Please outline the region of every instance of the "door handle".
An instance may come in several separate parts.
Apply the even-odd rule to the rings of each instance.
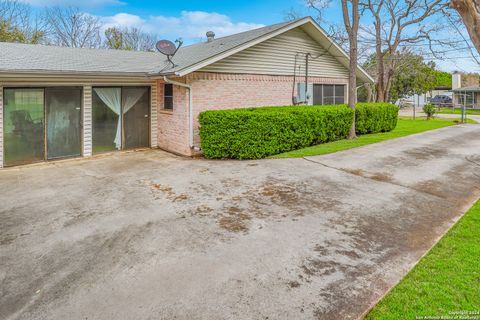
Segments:
[[[148,118],[150,116],[147,114],[143,116],[146,118]]]

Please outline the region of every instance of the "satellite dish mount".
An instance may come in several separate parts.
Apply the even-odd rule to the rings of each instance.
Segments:
[[[176,53],[183,43],[183,39],[179,38],[175,40],[175,43],[172,42],[168,40],[161,40],[156,43],[156,47],[159,52],[167,56],[168,61],[172,64],[172,67],[176,67],[178,65],[175,65],[173,61],[171,59]],[[178,43],[178,46],[175,44],[176,43]]]

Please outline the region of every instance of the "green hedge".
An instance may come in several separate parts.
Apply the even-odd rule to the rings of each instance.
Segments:
[[[392,104],[386,103],[358,103],[356,107],[356,130],[357,134],[363,134],[383,132],[387,132],[393,130],[396,126],[398,118],[398,107]]]
[[[199,117],[201,145],[205,158],[257,159],[313,145],[345,138],[348,134],[353,118],[353,110],[344,105],[334,106],[302,106],[270,107],[207,111],[201,113]],[[393,121],[392,105],[384,104],[380,105],[360,104],[357,112],[359,116],[356,123],[361,127],[360,133],[368,133],[392,130],[396,124],[396,113]],[[387,123],[376,124],[378,121]]]

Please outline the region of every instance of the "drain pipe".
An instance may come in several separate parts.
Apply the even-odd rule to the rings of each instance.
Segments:
[[[163,77],[163,78],[165,82],[171,84],[182,87],[187,88],[189,92],[189,110],[188,114],[189,122],[189,144],[190,148],[200,150],[194,146],[193,137],[193,103],[192,90],[192,86],[179,82],[170,79],[166,76]]]

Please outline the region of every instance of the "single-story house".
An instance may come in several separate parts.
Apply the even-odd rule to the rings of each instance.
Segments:
[[[467,108],[480,109],[480,86],[465,86],[467,87],[462,87],[452,90],[453,94],[453,103],[455,107],[459,107],[464,106]]]
[[[159,148],[178,154],[190,156],[200,152],[198,116],[203,110],[247,107],[291,105],[295,103],[314,104],[340,104],[347,102],[349,56],[308,16],[294,21],[277,24],[216,39],[210,31],[207,41],[179,48],[171,63],[159,52],[140,52],[99,49],[85,49],[11,43],[0,43],[0,166],[9,166],[69,157],[88,157],[98,153],[137,148]],[[358,85],[374,81],[360,66],[357,71]]]

